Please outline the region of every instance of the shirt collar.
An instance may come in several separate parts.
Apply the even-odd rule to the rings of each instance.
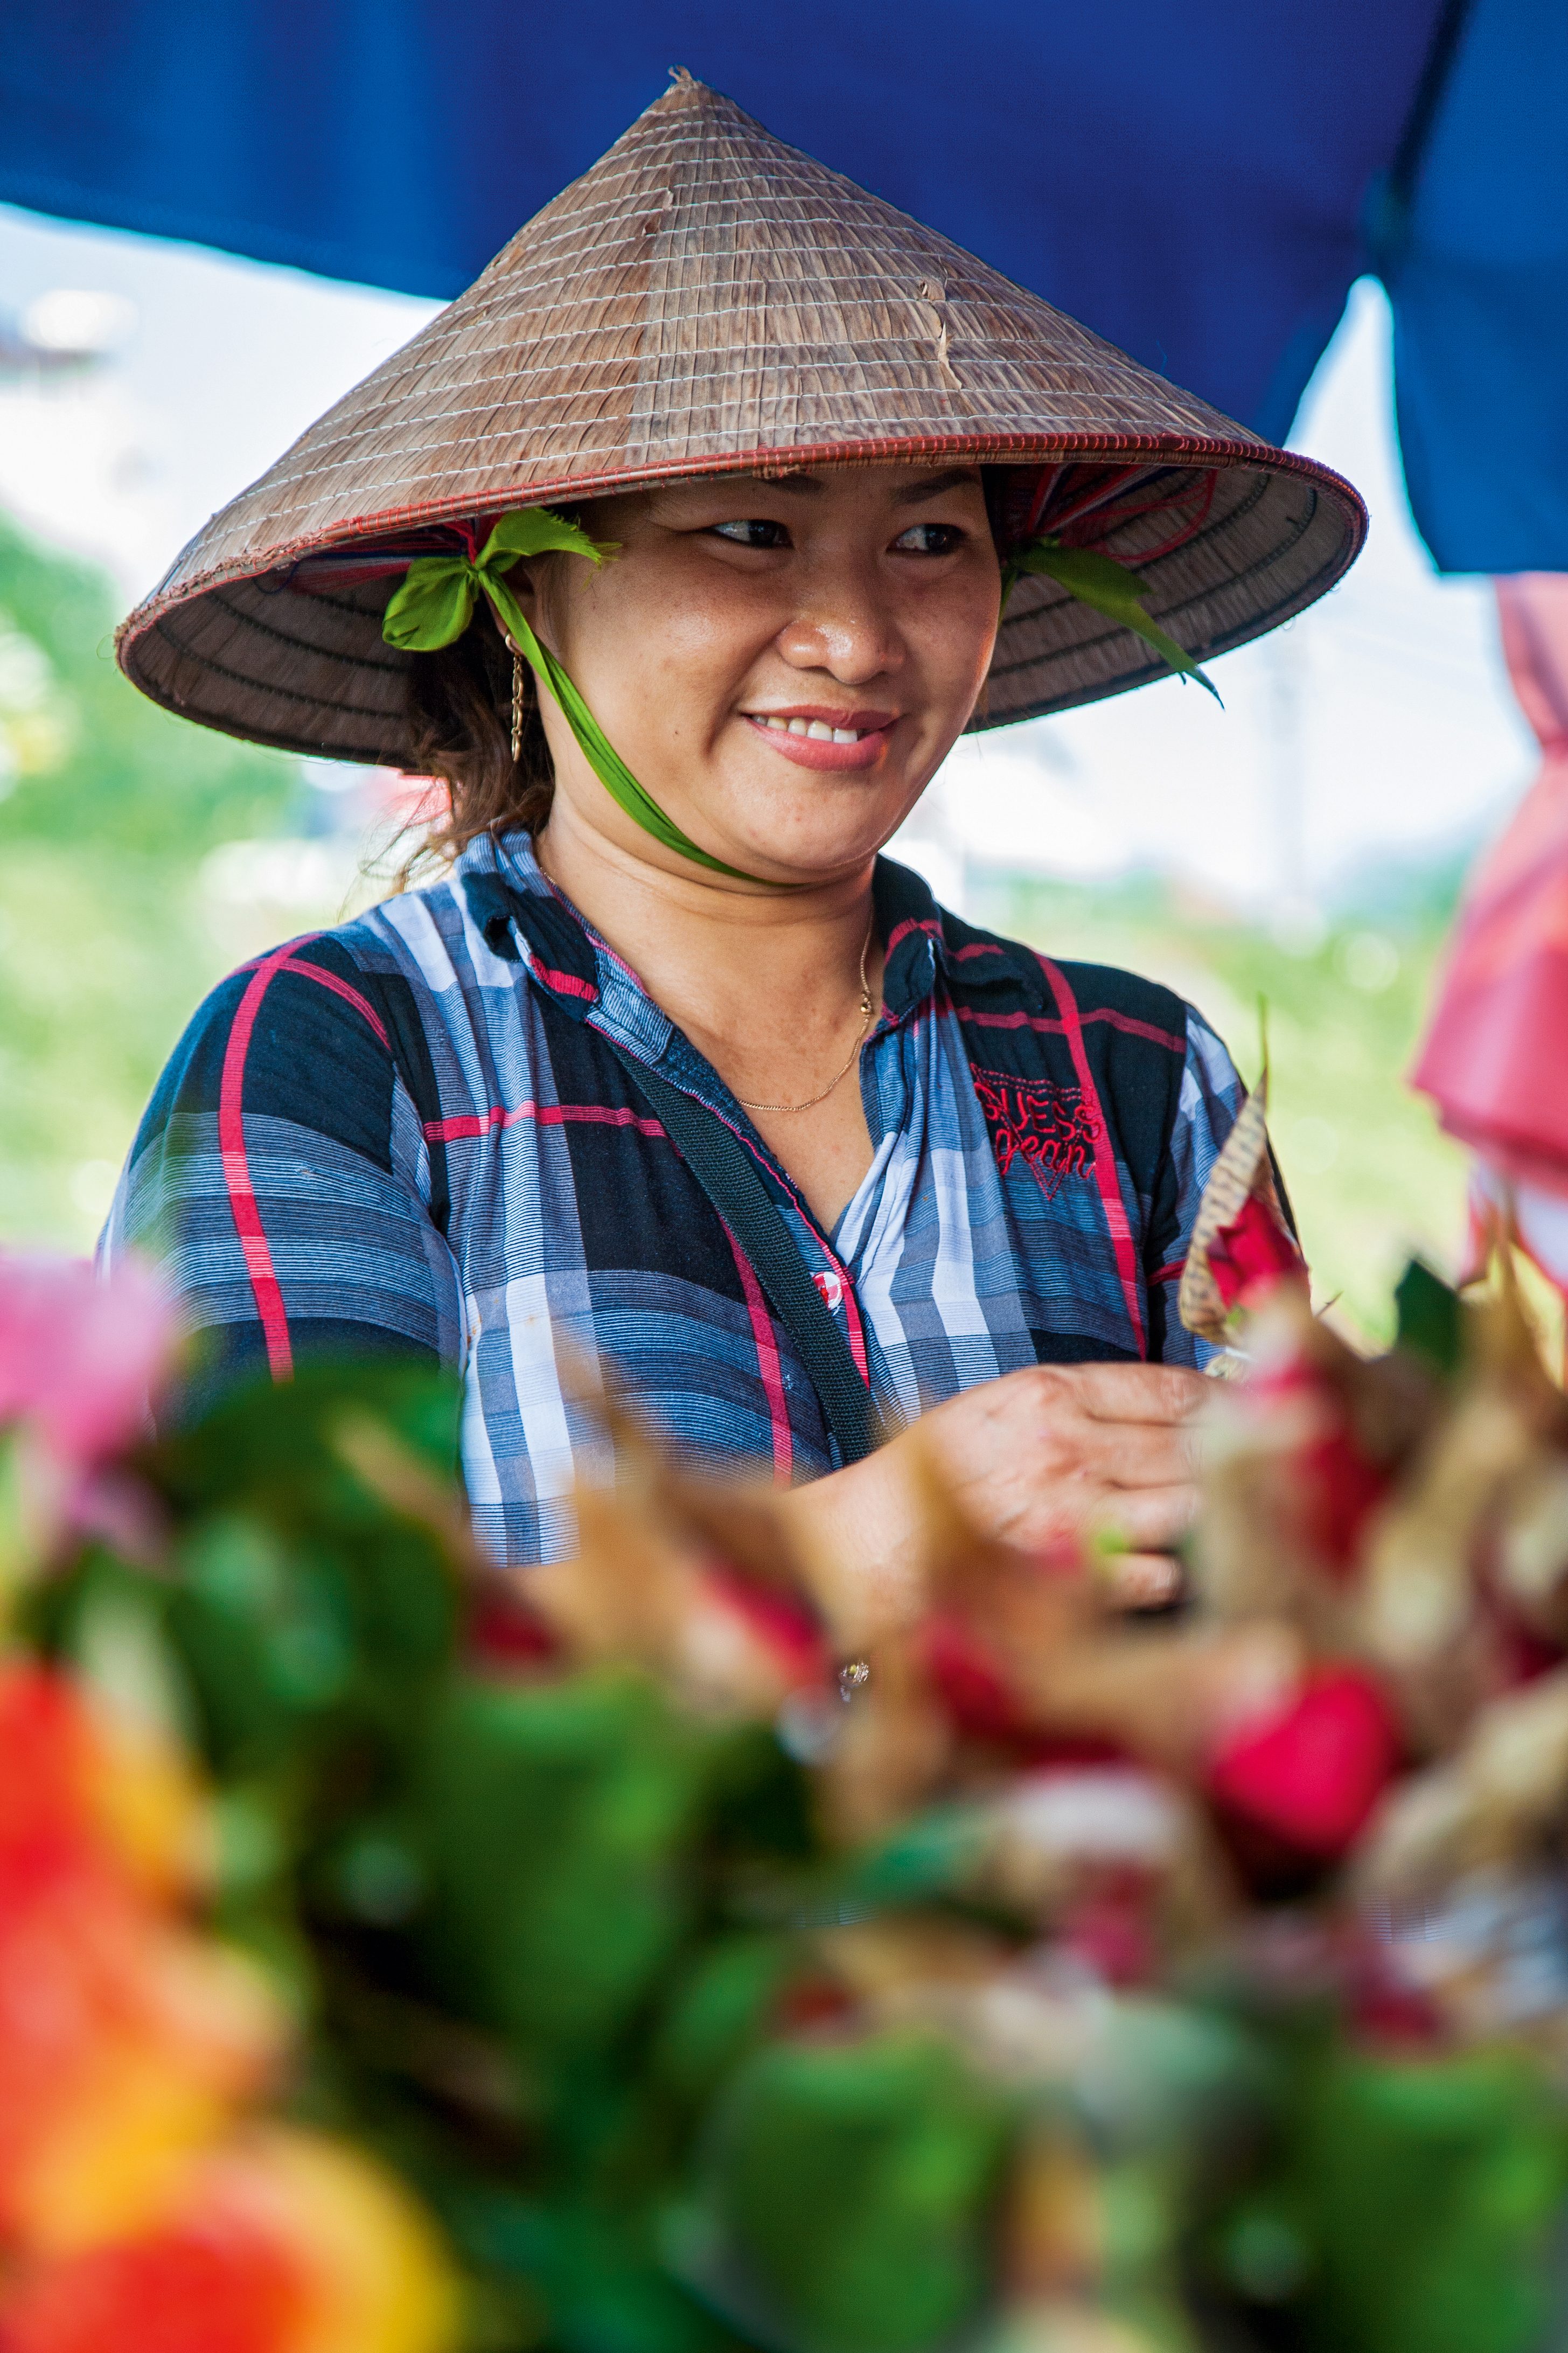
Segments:
[[[998,986],[1018,988],[1030,1002],[1043,998],[1042,976],[1037,961],[1026,951],[972,927],[939,906],[922,876],[882,856],[876,863],[873,890],[879,928],[885,944],[883,995],[887,1018],[897,1023],[928,1001],[940,980],[945,989],[970,992]]]
[[[476,837],[460,855],[454,874],[492,954],[528,965],[532,979],[579,1021],[597,1009],[613,1028],[630,1031],[656,1055],[662,1051],[673,1028],[629,969],[542,872],[526,831]],[[897,1026],[928,1002],[940,980],[969,990],[1006,982],[1037,995],[1041,977],[1019,952],[944,913],[919,873],[880,856],[873,872],[873,900],[879,930],[885,944],[883,998],[885,1021]]]
[[[527,832],[478,837],[462,853],[456,870],[471,914],[492,952],[506,960],[524,962],[534,983],[576,1020],[595,1022],[651,1060],[658,1060],[674,1033],[674,1025],[647,995],[633,971],[542,872]]]
[[[540,869],[528,833],[519,830],[498,836],[481,834],[468,843],[457,862],[454,879],[490,951],[506,961],[525,963],[537,982],[581,1019],[602,997],[599,951],[586,923]]]

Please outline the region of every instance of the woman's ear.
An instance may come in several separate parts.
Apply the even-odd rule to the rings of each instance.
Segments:
[[[507,586],[510,593],[523,607],[531,621],[534,621],[538,600],[538,587],[536,569],[542,559],[519,557],[505,575]]]
[[[579,560],[551,552],[521,559],[507,576],[507,586],[541,642],[559,659],[563,658],[558,628],[559,613],[554,591],[560,580],[562,566]]]

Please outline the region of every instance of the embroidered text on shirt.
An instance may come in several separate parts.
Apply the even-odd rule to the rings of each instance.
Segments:
[[[1090,1172],[1100,1124],[1084,1105],[1081,1089],[1046,1079],[1026,1079],[972,1067],[976,1095],[985,1117],[1000,1170],[1005,1176],[1016,1156],[1024,1157],[1051,1200],[1068,1176],[1085,1176]]]

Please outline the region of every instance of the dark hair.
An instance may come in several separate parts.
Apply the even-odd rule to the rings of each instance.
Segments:
[[[436,652],[416,653],[411,658],[406,693],[409,768],[443,780],[448,791],[449,812],[428,831],[423,849],[438,858],[455,857],[476,837],[520,827],[536,834],[547,824],[554,791],[554,776],[532,673],[522,664],[521,682],[522,705],[518,756],[511,754],[513,658],[500,636],[488,602],[482,601],[469,627],[456,642]]]
[[[511,755],[513,662],[488,602],[481,600],[472,623],[458,640],[439,651],[412,656],[407,688],[409,768],[444,781],[449,795],[448,815],[431,828],[404,870],[405,880],[428,858],[452,859],[478,836],[519,828],[536,835],[548,824],[554,791],[554,771],[540,712],[535,680],[524,663],[520,682],[522,705],[518,757]],[[988,515],[1000,551],[1008,538],[1004,509],[1016,468],[982,468]]]

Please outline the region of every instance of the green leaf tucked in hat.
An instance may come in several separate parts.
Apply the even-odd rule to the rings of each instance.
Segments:
[[[1220,702],[1221,699],[1212,681],[1191,656],[1151,618],[1142,600],[1143,592],[1136,573],[1115,559],[1091,550],[1067,548],[1047,535],[1032,541],[1010,558],[1004,569],[1004,607],[1016,580],[1026,573],[1054,577],[1074,598],[1125,628],[1149,644],[1176,674],[1193,678]]]
[[[508,513],[494,526],[477,561],[458,554],[416,559],[386,607],[382,629],[387,642],[403,650],[435,650],[453,643],[469,625],[480,589],[501,606],[496,591],[503,576],[521,559],[552,551],[584,556],[596,565],[617,551],[614,543],[595,543],[578,525],[542,507]]]

